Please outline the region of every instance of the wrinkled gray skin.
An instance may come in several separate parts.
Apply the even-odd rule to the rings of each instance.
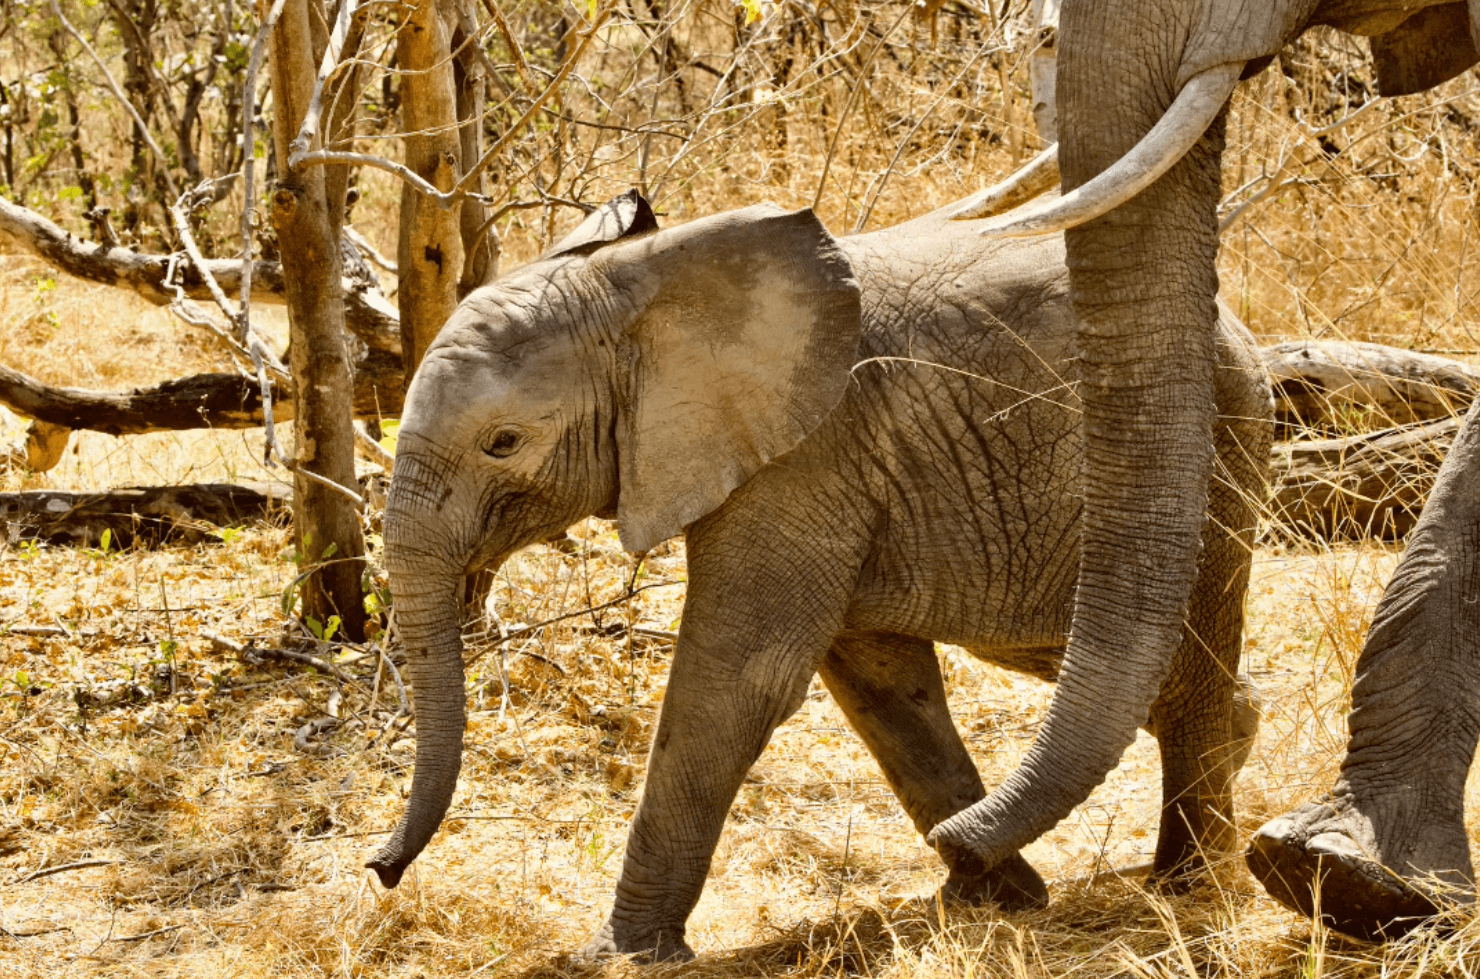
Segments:
[[[971,225],[930,216],[890,230],[835,242],[811,214],[760,206],[585,251],[543,259],[469,296],[429,352],[409,391],[385,520],[385,554],[416,701],[418,746],[412,793],[401,827],[370,864],[391,887],[436,830],[455,788],[464,720],[458,593],[463,576],[590,515],[616,515],[624,546],[637,552],[686,530],[689,583],[677,647],[611,916],[587,952],[689,956],[684,924],[699,896],[727,811],[749,767],[819,673],[922,833],[986,794],[949,716],[932,640],[961,644],[990,662],[1050,679],[1059,671],[1078,565],[1080,417],[1071,356],[1074,339],[1061,241],[984,244]],[[1270,444],[1270,390],[1246,332],[1230,316],[1217,333],[1218,473],[1189,623],[1167,681],[1136,722],[1151,721],[1164,757],[1164,806],[1155,867],[1170,875],[1233,845],[1230,785],[1258,716],[1246,700],[1235,710],[1237,665],[1255,514]],[[948,896],[1021,908],[1045,902],[1043,881],[1016,852],[989,868],[965,852],[943,846]],[[1080,708],[1098,714],[1123,695],[1113,677]]]
[[[1214,446],[1217,217],[1224,121],[1222,114],[1191,152],[1138,197],[1065,235],[1073,301],[1080,320],[1086,444],[1084,554],[1074,620],[1057,699],[1074,696],[1079,709],[1063,710],[1063,728],[1045,730],[1029,754],[1026,771],[934,834],[936,839],[968,846],[989,865],[1017,849],[1081,801],[1120,755],[1162,682],[1195,581]],[[1414,544],[1423,573],[1399,574],[1373,644],[1397,650],[1398,667],[1370,644],[1354,695],[1353,738],[1333,800],[1268,826],[1255,841],[1251,864],[1275,896],[1308,911],[1317,862],[1325,862],[1323,909],[1344,931],[1370,935],[1414,907],[1383,865],[1410,877],[1432,872],[1457,883],[1472,879],[1459,791],[1475,744],[1480,662],[1439,623],[1452,613],[1458,582],[1434,579],[1438,568],[1468,583],[1473,545],[1437,558],[1439,543],[1474,531],[1448,521]],[[1480,1],[1439,3],[1410,0],[1064,0],[1058,46],[1060,157],[1065,192],[1078,188],[1126,153],[1157,122],[1189,79],[1217,66],[1242,64],[1247,78],[1310,26],[1323,24],[1370,37],[1383,93],[1400,94],[1436,85],[1476,62]],[[1085,692],[1103,686],[1111,674],[1128,688],[1113,718],[1091,705]],[[1432,632],[1398,644],[1398,632],[1412,628]],[[1419,615],[1413,603],[1435,605]]]

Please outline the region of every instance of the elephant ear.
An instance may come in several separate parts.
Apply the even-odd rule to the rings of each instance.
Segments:
[[[649,202],[634,188],[595,209],[571,232],[549,250],[543,257],[549,258],[567,255],[585,255],[617,240],[658,230],[659,226]]]
[[[861,319],[859,291],[847,259],[810,209],[788,213],[772,205],[762,205],[701,220],[602,253],[617,291],[635,302],[620,352],[617,435],[619,474],[618,521],[622,544],[633,553],[644,552],[714,510],[762,465],[793,447],[819,424],[843,396],[857,358]]]
[[[1371,44],[1379,91],[1384,96],[1399,96],[1428,90],[1459,75],[1480,60],[1476,34],[1472,32],[1472,25],[1480,26],[1480,2],[1472,1],[1470,10],[1462,2],[1424,8],[1402,22],[1396,29],[1373,38]]]

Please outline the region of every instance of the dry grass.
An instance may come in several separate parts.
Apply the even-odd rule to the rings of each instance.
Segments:
[[[397,891],[384,893],[359,866],[399,812],[413,747],[386,676],[345,687],[331,757],[295,751],[294,732],[328,712],[336,681],[290,664],[252,664],[213,648],[205,633],[282,643],[281,593],[296,572],[285,531],[254,527],[219,546],[117,554],[9,546],[0,551],[0,622],[63,627],[65,637],[0,636],[0,976],[582,976],[612,974],[735,976],[1374,976],[1475,974],[1480,927],[1467,915],[1452,933],[1424,931],[1383,949],[1349,943],[1276,907],[1235,861],[1190,896],[1146,891],[1137,872],[1154,848],[1159,778],[1154,745],[1144,735],[1092,799],[1027,853],[1050,881],[1054,905],[1029,916],[939,908],[930,897],[943,875],[837,710],[819,689],[779,732],[738,797],[690,932],[701,961],[682,968],[585,967],[566,956],[600,923],[611,896],[671,648],[653,633],[675,629],[682,601],[682,546],[650,560],[642,582],[670,581],[604,613],[544,627],[506,651],[507,698],[497,650],[481,639],[469,678],[470,744],[454,815]],[[1350,56],[1324,42],[1297,47],[1290,78],[1271,70],[1240,95],[1229,129],[1228,207],[1263,188],[1245,188],[1263,166],[1297,182],[1248,209],[1223,254],[1223,290],[1261,337],[1338,336],[1468,352],[1475,349],[1475,84],[1469,75],[1430,98],[1382,105],[1322,144],[1291,118],[1300,109],[1312,130],[1341,118],[1364,98],[1318,101]],[[904,22],[833,161],[819,208],[832,228],[880,227],[965,195],[1033,150],[1018,54],[973,64],[973,39]],[[1342,746],[1350,674],[1376,598],[1398,557],[1392,547],[1263,550],[1256,556],[1246,660],[1265,696],[1265,727],[1237,790],[1244,830],[1329,787]],[[811,204],[849,86],[839,73],[799,68],[792,87],[692,125],[698,149],[654,138],[641,174],[629,141],[574,127],[557,142],[524,145],[514,191],[536,169],[553,191],[596,201],[643,179],[671,222],[764,199]],[[109,388],[218,366],[220,353],[155,310],[103,288],[53,280],[37,263],[0,255],[0,361],[54,382]],[[125,440],[85,433],[57,471],[4,475],[4,490],[263,477],[257,435],[204,433]],[[574,553],[534,547],[503,570],[494,604],[508,628],[619,597],[634,571],[607,524],[590,523]],[[1046,705],[1049,689],[941,649],[957,721],[990,785],[1022,757]],[[574,216],[559,210],[516,212],[503,225],[506,262],[532,255]],[[391,242],[396,189],[368,174],[357,223],[385,247]],[[127,679],[145,689],[134,703],[81,708],[75,695]],[[651,104],[651,86],[612,99],[616,121]],[[699,15],[683,42],[704,57],[707,29]],[[611,72],[645,55],[613,43]],[[146,689],[168,667],[174,693]]]
[[[0,975],[251,976],[594,975],[565,955],[598,925],[610,899],[671,647],[660,637],[625,630],[628,623],[660,633],[674,627],[682,587],[653,588],[600,617],[569,619],[510,646],[506,701],[495,647],[478,640],[469,679],[469,747],[454,815],[398,891],[384,893],[359,866],[396,817],[408,780],[412,741],[391,725],[395,697],[387,680],[343,687],[342,727],[323,739],[340,753],[320,758],[293,750],[294,731],[328,711],[333,679],[284,664],[253,666],[211,647],[206,632],[281,641],[280,591],[294,572],[283,531],[248,530],[225,546],[122,554],[11,548],[0,561],[0,603],[7,619],[63,624],[69,637],[0,638],[0,946]],[[1055,893],[1049,910],[1020,916],[939,908],[930,897],[942,874],[837,710],[819,688],[772,742],[737,799],[690,936],[705,956],[685,972],[707,975],[1376,975],[1468,970],[1476,925],[1442,938],[1426,932],[1382,950],[1344,942],[1277,908],[1236,863],[1190,896],[1144,891],[1138,872],[1154,846],[1158,773],[1154,744],[1143,735],[1111,778],[1071,818],[1027,851]],[[1246,829],[1327,787],[1342,744],[1348,669],[1395,551],[1372,546],[1324,552],[1261,552],[1256,567],[1247,661],[1266,697],[1266,725],[1238,790]],[[607,524],[580,527],[575,554],[536,547],[507,567],[494,597],[507,628],[620,595],[632,571]],[[1050,691],[944,648],[941,654],[958,723],[989,782],[1000,779],[1025,751]],[[143,686],[162,664],[172,667],[175,688],[118,706],[80,709],[74,695],[129,677]],[[651,559],[642,582],[682,581],[682,549]]]

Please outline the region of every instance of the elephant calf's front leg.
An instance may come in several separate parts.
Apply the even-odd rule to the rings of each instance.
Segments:
[[[820,671],[825,684],[880,765],[889,783],[921,834],[986,796],[980,777],[950,717],[938,662],[932,642],[891,634],[855,633],[839,638],[824,659]],[[941,896],[974,904],[993,902],[1012,912],[1046,905],[1048,892],[1039,874],[1016,852],[991,869],[966,850],[941,853],[951,870]]]
[[[744,778],[778,725],[801,705],[821,650],[771,645],[747,654],[730,648],[703,648],[685,634],[680,640],[652,748],[642,798],[635,815],[611,915],[603,928],[583,950],[586,957],[635,953],[656,960],[692,958],[693,953],[685,941],[686,920],[699,898],[726,816]]]

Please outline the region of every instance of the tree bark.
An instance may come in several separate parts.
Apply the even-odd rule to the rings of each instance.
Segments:
[[[415,0],[398,32],[397,60],[402,72],[402,111],[406,166],[443,192],[450,190],[460,175],[461,138],[458,127],[456,90],[447,23],[438,7],[451,5],[444,0]],[[459,208],[444,208],[403,184],[397,261],[399,284],[398,297],[406,384],[410,381],[426,350],[457,305],[464,260]]]
[[[483,122],[486,108],[484,56],[477,45],[478,23],[470,0],[453,0],[457,25],[452,33],[451,44],[457,54],[453,65],[456,96],[455,112],[459,122],[459,146],[462,171],[481,159]],[[487,210],[478,200],[466,199],[459,206],[459,225],[464,257],[458,288],[459,299],[495,277],[498,271],[498,252],[496,235],[491,228],[486,228]],[[470,190],[480,194],[485,191],[486,178],[480,173]]]
[[[288,0],[272,39],[271,66],[274,101],[274,144],[280,181],[273,193],[270,219],[279,239],[290,323],[290,365],[294,383],[295,440],[294,523],[298,548],[305,566],[323,563],[303,584],[303,615],[324,624],[337,615],[344,634],[355,642],[363,638],[365,615],[360,584],[364,546],[358,515],[348,498],[304,474],[312,473],[346,488],[355,488],[350,361],[344,340],[344,308],[340,246],[343,199],[329,201],[323,167],[288,168],[289,147],[310,105],[322,46],[315,43],[308,0]]]

